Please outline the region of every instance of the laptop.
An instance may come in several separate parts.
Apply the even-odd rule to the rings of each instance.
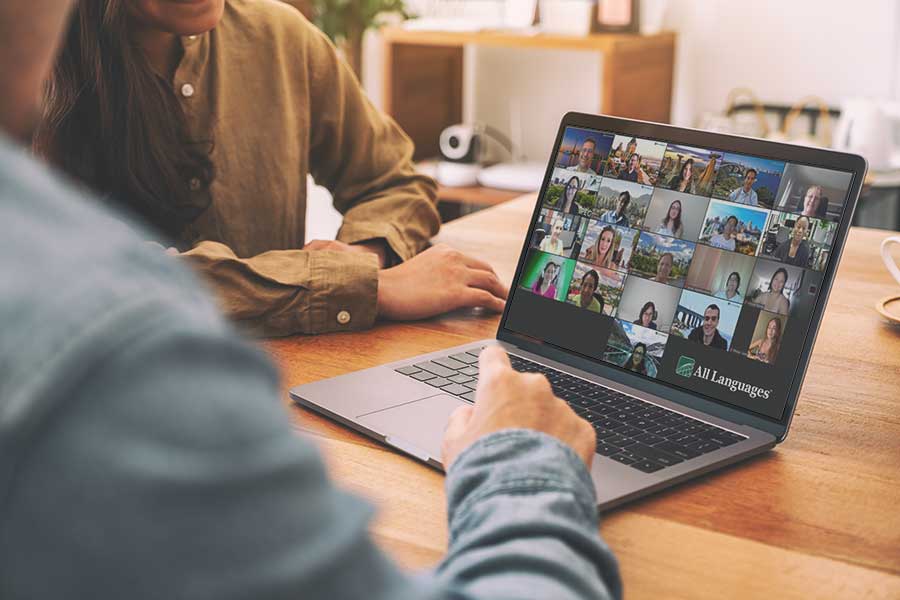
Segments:
[[[866,170],[865,160],[856,155],[604,116],[570,113],[562,119],[495,339],[480,341],[293,388],[290,395],[298,403],[439,469],[441,440],[448,417],[455,408],[474,401],[480,349],[491,343],[505,347],[516,370],[545,374],[555,393],[597,429],[597,451],[591,471],[600,509],[609,508],[766,451],[785,440]]]

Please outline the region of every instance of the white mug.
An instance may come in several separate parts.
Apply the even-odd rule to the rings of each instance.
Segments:
[[[895,235],[887,238],[881,243],[881,252],[882,258],[888,270],[898,283],[900,285],[900,268],[893,259],[889,251],[890,246],[893,244],[900,244],[900,236]]]

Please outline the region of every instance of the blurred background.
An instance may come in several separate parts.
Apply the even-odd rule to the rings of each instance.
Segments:
[[[509,199],[540,185],[561,116],[571,110],[645,119],[678,125],[837,148],[865,155],[871,167],[854,223],[900,231],[900,4],[893,0],[868,0],[852,3],[836,0],[757,0],[751,3],[708,0],[292,0],[333,39],[358,74],[373,103],[393,116],[415,141],[421,168],[440,179],[443,218],[447,220]],[[317,187],[310,200],[310,237],[330,237],[340,224],[340,216],[330,210],[327,192]]]

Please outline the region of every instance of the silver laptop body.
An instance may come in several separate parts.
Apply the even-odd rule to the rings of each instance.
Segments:
[[[728,444],[695,456],[681,456],[679,461],[648,473],[628,463],[621,456],[595,455],[591,471],[600,509],[606,509],[766,451],[785,439],[846,235],[865,170],[865,162],[856,156],[614,118],[572,113],[564,116],[555,146],[559,148],[567,128],[579,128],[652,139],[759,156],[773,157],[803,165],[817,165],[850,173],[846,201],[832,240],[830,261],[817,282],[815,304],[810,308],[808,328],[792,376],[782,383],[786,393],[781,417],[764,416],[692,390],[689,384],[676,387],[636,375],[600,360],[592,359],[551,342],[507,329],[508,305],[496,337],[292,388],[290,393],[295,402],[441,470],[441,442],[449,413],[470,401],[474,393],[452,380],[465,381],[465,377],[434,366],[436,360],[473,374],[479,350],[489,344],[501,344],[511,356],[564,374],[593,389],[594,384],[613,390],[633,407],[635,403],[658,415],[657,408],[674,412],[679,420],[707,432],[714,430],[719,441],[728,437]],[[514,281],[517,289],[531,242],[526,239]],[[557,159],[553,155],[537,205],[546,192]],[[511,291],[509,304],[517,301]]]

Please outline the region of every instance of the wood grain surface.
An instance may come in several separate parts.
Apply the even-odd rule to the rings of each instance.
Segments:
[[[746,597],[819,598],[900,598],[900,329],[884,320],[873,307],[877,299],[900,291],[879,260],[878,247],[887,232],[853,228],[837,276],[790,433],[784,443],[767,454],[625,506],[603,516],[600,531],[619,558],[628,598],[723,598]],[[371,531],[378,543],[406,568],[435,566],[447,548],[443,475],[336,424],[290,404],[286,391],[292,386],[495,335],[498,317],[461,312],[422,322],[382,324],[367,332],[281,339],[264,344],[282,368],[285,401],[297,430],[316,439],[337,482],[369,499],[379,510]],[[490,261],[504,280],[511,280],[536,198],[529,195],[454,221],[443,229],[438,240]]]

